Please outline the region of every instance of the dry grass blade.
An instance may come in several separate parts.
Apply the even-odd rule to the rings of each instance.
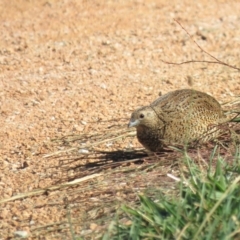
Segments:
[[[229,122],[240,122],[240,97],[238,96],[237,95],[236,99],[222,104],[223,108],[224,108],[224,112],[227,117]]]
[[[59,185],[55,185],[47,188],[40,189],[36,189],[33,191],[19,194],[10,198],[0,200],[0,204],[15,200],[20,199],[27,197],[32,196],[43,194],[46,192],[51,191],[57,190],[59,189],[68,187],[79,184],[80,183],[88,180],[91,179],[101,176],[103,174],[95,174],[88,176],[78,179],[72,180],[74,181],[64,183]]]
[[[136,134],[134,130],[130,129],[126,129],[126,125],[125,124],[123,125],[116,125],[114,129],[110,128],[109,130],[109,128],[105,130],[100,133],[94,133],[84,134],[73,136],[68,136],[58,139],[53,139],[53,141],[59,144],[63,144],[68,145],[74,142],[78,142],[78,147],[74,147],[63,150],[57,151],[53,153],[47,154],[43,157],[46,158],[58,155],[64,153],[71,152],[75,150],[80,149],[89,150],[104,143],[115,141],[118,141],[126,138],[135,136]]]

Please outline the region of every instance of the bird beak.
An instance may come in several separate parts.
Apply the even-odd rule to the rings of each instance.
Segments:
[[[139,120],[130,120],[129,124],[128,125],[129,128],[133,127],[137,127],[135,126],[139,125]]]

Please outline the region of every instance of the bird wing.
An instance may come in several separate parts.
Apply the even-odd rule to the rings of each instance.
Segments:
[[[195,90],[189,89],[185,89],[183,90],[179,90],[168,93],[160,97],[151,104],[150,106],[154,108],[155,112],[162,114],[163,118],[167,121],[172,119],[176,119],[187,118],[190,116],[196,116],[201,113],[205,112],[205,114],[209,114],[213,113],[221,115],[221,109],[220,105],[214,98],[209,95]]]

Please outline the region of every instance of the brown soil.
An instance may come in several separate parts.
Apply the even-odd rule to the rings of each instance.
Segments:
[[[29,1],[3,0],[0,4],[0,88],[0,122],[1,126],[0,141],[0,201],[24,193],[58,184],[64,171],[58,158],[43,156],[63,148],[50,142],[51,138],[100,131],[111,125],[122,123],[127,124],[132,110],[151,102],[157,98],[158,94],[181,88],[192,88],[209,93],[221,102],[232,100],[240,93],[240,76],[238,71],[219,64],[195,63],[180,65],[169,65],[161,61],[181,62],[192,60],[214,60],[199,49],[174,19],[178,20],[188,31],[202,48],[224,62],[240,67],[240,5],[239,1],[186,1],[141,0],[105,1],[96,0],[86,1],[65,1],[49,0]],[[101,215],[97,207],[99,201],[105,202],[108,207],[108,193],[96,194],[101,189],[89,187],[97,181],[106,187],[110,182],[103,182],[101,176],[76,186],[9,201],[0,204],[0,239],[11,239],[16,231],[28,231],[29,238],[52,239],[70,239],[69,214],[80,222],[73,228],[77,235],[93,238],[93,233],[97,230],[101,231],[100,223],[91,220],[86,224],[82,221],[84,213],[90,219],[92,215]],[[116,193],[116,198],[121,202],[121,193],[118,198],[118,186],[129,181],[124,174],[115,174],[116,181],[111,182],[111,187]],[[135,147],[141,147],[136,140],[129,139],[118,143],[116,149],[124,149],[133,143]],[[165,176],[166,168],[164,173],[153,173],[159,177]],[[143,178],[151,183],[151,177],[147,175]],[[122,199],[135,198],[129,195],[125,194]]]

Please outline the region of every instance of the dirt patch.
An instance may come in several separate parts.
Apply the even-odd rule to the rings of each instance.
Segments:
[[[86,133],[99,133],[110,126],[128,123],[131,112],[137,108],[153,101],[162,93],[181,88],[192,88],[209,93],[222,102],[233,100],[240,92],[240,73],[223,65],[200,63],[195,63],[179,66],[164,64],[161,59],[173,62],[181,62],[189,60],[211,60],[189,38],[173,19],[180,21],[202,48],[221,60],[239,67],[240,31],[240,3],[233,1],[172,1],[168,3],[162,0],[136,1],[98,1],[21,1],[1,1],[0,6],[1,33],[0,38],[0,122],[1,126],[0,142],[0,196],[4,199],[36,189],[49,187],[63,182],[66,172],[61,166],[63,160],[54,157],[45,159],[43,155],[68,148],[49,141],[64,136]],[[101,223],[82,223],[90,215],[95,219],[111,210],[114,216],[115,209],[108,207],[108,196],[114,194],[119,203],[136,198],[138,193],[143,190],[146,185],[164,187],[167,181],[166,172],[171,171],[171,163],[162,161],[162,171],[152,172],[153,176],[163,177],[163,181],[156,182],[146,173],[143,179],[134,172],[140,165],[129,163],[133,175],[128,177],[123,173],[115,173],[116,181],[108,182],[102,175],[74,187],[48,191],[42,194],[1,204],[0,213],[0,238],[4,239],[11,238],[17,230],[27,231],[32,238],[47,234],[46,239],[59,239],[59,236],[70,238],[69,215],[80,222],[73,226],[77,235],[92,234],[98,227],[101,231]],[[105,144],[105,151],[120,151],[130,146],[141,147],[135,139],[127,138],[121,142]],[[132,186],[133,192],[128,194],[123,191],[124,184]],[[104,209],[98,208],[99,202],[106,204]],[[134,178],[137,184],[131,184]],[[141,189],[140,182],[145,183]],[[87,160],[80,159],[81,163]]]

